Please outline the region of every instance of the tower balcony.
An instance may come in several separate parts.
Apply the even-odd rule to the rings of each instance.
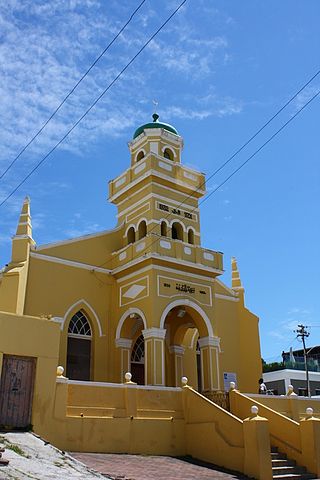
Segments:
[[[186,243],[180,240],[174,240],[168,237],[160,236],[156,234],[150,234],[136,242],[130,244],[118,251],[112,253],[112,269],[121,269],[121,267],[130,266],[143,258],[147,259],[151,258],[172,263],[176,263],[179,267],[183,266],[195,268],[218,275],[223,274],[223,255],[222,253]]]
[[[113,180],[109,182],[109,201],[114,202],[122,195],[126,193],[128,189],[150,176],[156,177],[158,182],[164,184],[171,184],[175,188],[179,187],[179,190],[189,195],[192,191],[195,198],[201,198],[205,193],[205,176],[201,173],[158,155],[150,153],[134,165],[129,168],[122,174]]]

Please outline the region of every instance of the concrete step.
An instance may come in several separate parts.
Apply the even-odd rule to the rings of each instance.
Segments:
[[[313,474],[307,472],[305,467],[301,466],[297,466],[295,461],[287,458],[286,454],[279,452],[277,447],[271,447],[271,454],[272,466],[273,480],[307,480],[316,479],[317,477]]]
[[[297,463],[293,460],[289,460],[286,458],[272,458],[272,467],[280,467],[291,466],[295,466],[296,464]]]
[[[287,460],[287,455],[283,453],[273,453],[272,451],[271,455],[271,459],[274,460]]]
[[[291,466],[287,465],[285,466],[272,466],[272,468],[273,476],[278,475],[297,474],[306,473],[306,471],[305,467],[295,466]]]
[[[273,475],[273,479],[276,480],[313,480],[317,478],[315,475],[308,473],[299,473],[295,474],[291,473],[293,474],[275,475]]]

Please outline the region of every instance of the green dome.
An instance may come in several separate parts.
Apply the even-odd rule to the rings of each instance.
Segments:
[[[152,129],[161,128],[170,132],[174,134],[178,135],[178,133],[176,129],[172,126],[168,124],[164,123],[158,121],[159,117],[160,116],[156,114],[157,113],[153,114],[153,122],[148,123],[144,124],[137,128],[135,132],[134,131],[133,139],[134,139],[140,135],[144,130],[145,129]]]

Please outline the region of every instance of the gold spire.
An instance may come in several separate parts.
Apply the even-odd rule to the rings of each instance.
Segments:
[[[27,195],[24,200],[24,202],[21,211],[17,228],[15,237],[28,237],[32,240],[32,227],[31,223],[30,206],[30,199]]]

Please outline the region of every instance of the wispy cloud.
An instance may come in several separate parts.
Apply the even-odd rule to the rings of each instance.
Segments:
[[[0,131],[0,167],[8,165],[9,161],[36,132],[123,23],[118,18],[120,12],[126,20],[131,9],[113,1],[107,10],[102,2],[97,0],[50,1],[10,0],[4,5],[0,5],[0,62],[2,66],[0,90],[0,117],[2,127]],[[184,9],[150,45],[136,63],[134,68],[130,68],[117,84],[94,108],[91,113],[59,148],[80,154],[99,138],[119,136],[145,119],[147,105],[140,101],[153,95],[149,82],[161,71],[164,77],[166,71],[198,82],[205,75],[213,74],[218,65],[222,64],[228,48],[228,42],[225,36],[215,36],[195,30],[191,17],[184,14],[189,10]],[[159,14],[151,6],[140,11],[131,27],[122,34],[116,46],[103,58],[59,112],[23,159],[34,163],[35,157],[45,152],[59,140],[114,77],[160,23]],[[201,120],[212,115],[224,116],[239,113],[242,107],[237,100],[217,97],[192,108],[185,106],[184,97],[178,94],[179,102],[164,109],[164,114],[170,118]]]

